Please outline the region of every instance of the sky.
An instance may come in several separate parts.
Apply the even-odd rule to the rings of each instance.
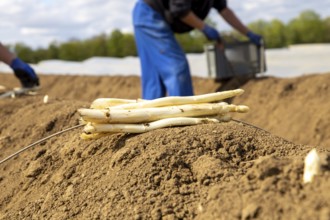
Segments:
[[[115,29],[119,29],[124,32],[133,32],[131,13],[136,0],[31,0],[0,0],[0,7],[2,11],[0,14],[0,41],[5,44],[13,44],[19,42],[23,43],[33,48],[43,47],[47,47],[49,43],[54,41],[63,42],[73,39],[86,39],[104,33],[109,34]],[[310,9],[316,12],[323,18],[330,16],[330,0],[315,0],[311,1],[293,0],[278,0],[274,1],[266,0],[227,0],[228,5],[245,24],[261,19],[266,20],[270,20],[275,18],[279,19],[285,23],[296,17],[304,10]],[[231,29],[216,12],[212,11],[210,15],[212,19],[217,22],[218,31],[227,30]]]

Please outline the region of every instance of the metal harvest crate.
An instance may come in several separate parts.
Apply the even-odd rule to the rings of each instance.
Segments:
[[[233,43],[225,43],[225,51],[221,50],[216,44],[208,44],[204,46],[204,50],[206,55],[208,68],[208,77],[216,79],[227,79],[240,76],[253,77],[257,74],[262,73],[266,71],[266,63],[264,49],[264,45],[258,47],[254,44],[250,42],[237,42]]]

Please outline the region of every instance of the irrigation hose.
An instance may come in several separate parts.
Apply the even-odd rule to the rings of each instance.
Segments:
[[[267,133],[271,133],[270,132],[261,128],[246,122],[240,120],[234,119],[230,119],[233,121],[244,124],[250,126],[251,126],[259,130],[261,130]]]
[[[245,125],[253,127],[257,129],[257,130],[261,130],[269,134],[273,135],[275,134],[273,134],[270,132],[266,130],[261,128],[249,123],[239,120],[235,119],[231,119],[231,120],[236,122],[239,123],[245,124]],[[276,135],[278,137],[286,141],[287,142],[291,142],[282,137]]]
[[[48,136],[37,141],[25,147],[11,155],[4,159],[0,161],[0,165],[5,162],[16,156],[30,148],[47,140],[51,138],[64,133],[80,127],[84,126],[84,124],[80,124],[75,126],[74,126],[63,130]]]

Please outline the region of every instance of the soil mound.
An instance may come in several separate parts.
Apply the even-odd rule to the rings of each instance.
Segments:
[[[251,108],[251,112],[236,118],[255,125],[234,121],[222,123],[160,129],[142,134],[116,134],[91,141],[80,140],[80,128],[59,135],[22,153],[18,156],[0,165],[0,219],[330,219],[330,160],[325,160],[323,170],[310,184],[302,184],[304,156],[314,147],[323,154],[325,159],[329,158],[329,111],[330,107],[329,96],[330,74],[316,74],[292,79],[265,78],[250,80],[239,85],[246,91],[243,95],[232,100],[233,103],[245,104]],[[41,75],[42,90],[39,95],[12,99],[0,100],[0,155],[1,159],[42,138],[78,124],[79,117],[76,110],[82,107],[88,107],[93,100],[100,97],[140,98],[140,82],[138,77],[103,77]],[[208,79],[194,78],[195,94],[209,93],[221,90],[222,84]],[[15,87],[16,80],[12,75],[0,74],[1,84],[7,87]],[[49,104],[42,103],[44,94],[49,95]]]

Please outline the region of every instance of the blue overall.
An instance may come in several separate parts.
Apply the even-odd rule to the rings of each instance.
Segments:
[[[189,96],[193,95],[193,87],[188,62],[185,54],[176,40],[173,32],[160,14],[154,10],[142,0],[138,0],[133,11],[133,17],[134,31],[137,48],[140,59],[142,72],[141,76],[142,90],[142,98],[147,100],[163,97],[167,95],[172,96]]]

